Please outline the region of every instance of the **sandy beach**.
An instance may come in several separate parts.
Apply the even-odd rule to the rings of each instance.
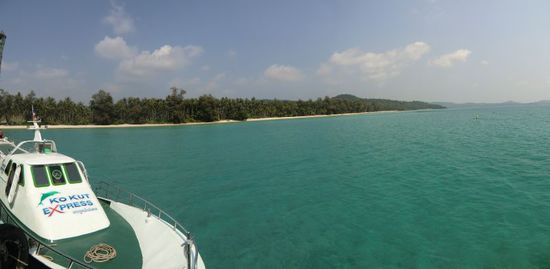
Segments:
[[[219,124],[260,121],[283,120],[301,119],[310,118],[337,117],[342,116],[346,116],[368,114],[390,113],[399,111],[378,111],[376,112],[370,112],[348,113],[325,115],[311,115],[305,116],[283,117],[250,118],[245,121],[228,120],[224,120],[212,122],[196,122],[186,123],[172,124],[168,123],[152,124],[124,124],[102,125],[44,125],[49,129],[72,129],[95,128],[129,128],[152,127],[162,127],[179,126],[198,125]],[[0,125],[0,130],[2,129],[6,130],[11,129],[25,129],[28,127],[25,125]]]
[[[246,120],[248,121],[258,121],[277,120],[298,119],[311,118],[332,117],[347,116],[354,115],[371,114],[390,113],[395,112],[399,112],[397,111],[377,111],[375,112],[368,112],[348,113],[337,114],[323,115],[311,115],[303,116],[283,117],[276,117],[256,118],[252,118]]]

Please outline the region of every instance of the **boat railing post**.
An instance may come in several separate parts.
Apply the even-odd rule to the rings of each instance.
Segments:
[[[193,243],[193,247],[195,248],[194,252],[193,263],[193,268],[195,269],[197,267],[198,255],[198,249],[197,245]]]
[[[192,265],[191,260],[191,246],[190,241],[191,243],[190,235],[191,234],[187,233],[186,250],[188,266],[187,268],[194,269],[190,266]]]
[[[189,241],[189,267],[193,269],[195,268],[195,264],[193,259],[194,255],[192,253],[194,242],[192,236],[190,232],[187,232],[187,236]]]

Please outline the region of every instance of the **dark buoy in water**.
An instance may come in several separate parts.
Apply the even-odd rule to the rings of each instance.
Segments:
[[[27,238],[23,231],[19,228],[13,225],[9,224],[0,224],[0,269],[9,268],[27,268],[29,263],[29,247]]]

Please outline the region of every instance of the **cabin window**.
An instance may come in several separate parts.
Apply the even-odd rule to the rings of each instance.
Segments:
[[[19,179],[18,185],[19,184],[20,186],[24,186],[24,168],[22,165],[20,174]]]
[[[33,176],[34,184],[37,187],[45,187],[50,185],[46,169],[44,165],[36,165],[31,167],[31,171]]]
[[[65,174],[64,176],[63,170],[61,165],[50,165],[49,167],[48,165],[49,174],[51,181],[53,185],[62,185],[66,183],[65,178]]]
[[[9,175],[10,170],[12,162],[11,159],[6,166],[4,171],[6,175]]]
[[[8,195],[10,191],[11,186],[13,181],[16,168],[16,164],[14,163],[13,162],[9,171],[9,175],[8,180],[7,182],[5,191],[6,195]]]
[[[68,178],[68,182],[71,183],[78,183],[82,182],[82,179],[78,169],[75,163],[67,163],[69,164],[65,164],[65,170]]]

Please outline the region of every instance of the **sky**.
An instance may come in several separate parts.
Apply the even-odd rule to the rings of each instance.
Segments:
[[[550,98],[550,1],[446,1],[442,0],[380,1],[277,0],[189,1],[76,1],[72,0],[48,1],[14,1],[0,0],[0,28],[7,36],[0,78],[0,88],[25,94],[33,90],[39,96],[67,97],[85,102],[100,89],[108,90],[116,99],[124,97],[165,97],[173,86],[185,89],[189,97],[211,94],[217,97],[246,97],[288,99],[308,99],[347,93],[362,97],[407,100],[470,102],[536,101]]]

